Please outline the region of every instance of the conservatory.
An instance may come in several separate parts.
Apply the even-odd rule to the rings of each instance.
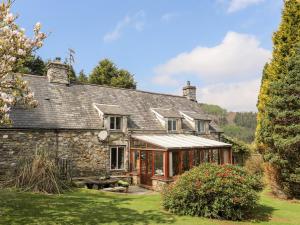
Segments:
[[[232,163],[232,154],[231,145],[221,142],[193,135],[177,134],[158,134],[156,135],[132,135],[130,143],[130,171],[135,183],[155,189],[160,189],[162,184],[172,182],[179,175],[195,166],[205,163],[229,164]]]

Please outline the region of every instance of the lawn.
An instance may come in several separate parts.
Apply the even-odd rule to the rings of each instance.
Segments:
[[[138,195],[114,194],[109,194],[94,190],[81,189],[61,195],[47,195],[27,193],[18,193],[14,191],[5,190],[0,191],[0,224],[40,224],[121,224],[163,224],[198,225],[214,224],[218,225],[237,224],[276,224],[281,225],[290,224],[295,225],[300,224],[300,203],[275,199],[265,191],[261,196],[260,206],[255,212],[256,217],[253,221],[237,222],[223,221],[200,218],[195,218],[187,216],[176,216],[162,210],[160,203],[160,198],[159,194]]]

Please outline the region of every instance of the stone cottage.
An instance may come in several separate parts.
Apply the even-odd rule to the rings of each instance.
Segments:
[[[156,188],[162,183],[170,182],[178,175],[194,166],[204,162],[231,163],[232,154],[230,145],[219,141],[221,131],[203,112],[196,99],[196,88],[189,83],[183,89],[183,96],[155,93],[143,91],[87,84],[75,84],[69,83],[67,73],[68,67],[60,62],[55,61],[48,65],[47,76],[23,75],[38,101],[37,108],[26,109],[17,106],[10,113],[13,124],[10,128],[0,128],[0,180],[14,169],[19,158],[27,154],[31,154],[37,149],[47,149],[55,158],[68,159],[72,164],[72,176],[77,177],[100,175],[105,170],[112,175],[127,176],[132,177],[135,183]]]

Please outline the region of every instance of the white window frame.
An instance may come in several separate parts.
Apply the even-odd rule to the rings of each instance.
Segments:
[[[122,117],[121,116],[109,116],[109,130],[122,130],[122,122],[123,124]],[[120,117],[120,129],[117,129],[117,122],[116,122],[118,117],[119,119]],[[112,118],[114,121],[114,128],[111,128],[111,122]]]
[[[206,122],[203,120],[197,120],[197,132],[200,133],[205,133],[206,131]],[[203,123],[203,130],[201,130],[201,128],[200,124]]]
[[[125,146],[111,146],[110,149],[110,170],[116,171],[117,170],[124,170],[125,168]],[[122,168],[118,168],[118,164],[119,152],[119,148],[123,148],[123,159],[124,159],[123,161]],[[116,168],[114,169],[112,169],[112,149],[115,148],[116,150]]]
[[[177,125],[178,127],[177,123],[177,119],[168,119],[167,122],[167,127],[168,131],[172,132],[173,131],[177,131]],[[171,129],[169,129],[169,123],[171,120]],[[174,127],[174,123],[175,125],[175,130]]]

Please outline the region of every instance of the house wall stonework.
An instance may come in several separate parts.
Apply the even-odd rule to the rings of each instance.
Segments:
[[[110,145],[123,145],[127,147],[127,141],[125,135],[120,133],[111,133],[108,140],[105,142],[100,143],[97,136],[100,131],[90,130],[92,131],[72,130],[60,131],[30,130],[0,130],[0,180],[2,180],[8,175],[12,174],[20,158],[24,157],[26,155],[33,154],[38,149],[46,149],[53,158],[67,158],[71,160],[72,164],[72,176],[93,176],[101,174],[104,171],[110,171]],[[111,172],[111,174],[124,174],[127,169],[128,162],[125,160],[125,171]],[[127,158],[127,151],[125,151],[125,159]]]

